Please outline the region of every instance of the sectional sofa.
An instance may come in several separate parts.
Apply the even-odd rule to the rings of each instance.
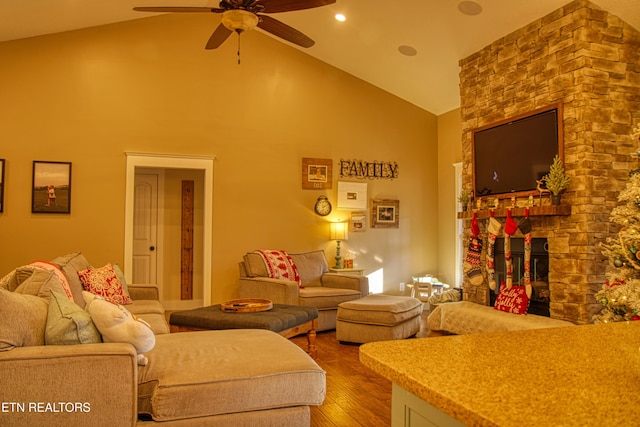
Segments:
[[[139,367],[135,348],[131,344],[98,342],[84,343],[81,322],[71,320],[72,336],[80,339],[79,343],[45,345],[46,328],[51,325],[53,277],[35,268],[36,273],[28,274],[29,268],[19,267],[0,281],[0,425],[116,426],[158,424],[170,426],[308,426],[310,422],[310,405],[322,405],[326,391],[325,372],[299,347],[275,333],[265,330],[231,330],[191,332],[169,334],[164,311],[154,286],[128,286],[128,294],[134,302],[124,306],[151,325],[156,335],[155,347],[147,353],[148,365]],[[73,296],[82,294],[83,285],[77,273],[91,266],[80,252],[51,260],[68,280]],[[73,298],[80,310],[84,300]]]

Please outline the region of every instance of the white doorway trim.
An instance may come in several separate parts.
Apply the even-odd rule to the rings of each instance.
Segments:
[[[216,157],[185,156],[176,155],[126,152],[126,178],[125,201],[125,234],[124,265],[125,279],[130,282],[133,262],[133,238],[134,186],[136,167],[178,169],[191,169],[204,171],[204,186],[203,263],[203,306],[211,305],[211,277],[213,201],[213,161]]]
[[[463,279],[463,221],[457,218],[457,214],[459,206],[458,197],[462,189],[462,162],[453,163],[454,171],[455,193],[454,201],[455,205],[454,211],[456,215],[455,238],[455,287],[462,287]]]

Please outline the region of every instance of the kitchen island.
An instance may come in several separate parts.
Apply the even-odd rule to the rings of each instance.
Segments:
[[[360,347],[361,362],[393,383],[392,426],[449,426],[454,424],[470,426],[593,426],[640,425],[640,321],[605,324],[455,336],[447,336],[367,343]]]

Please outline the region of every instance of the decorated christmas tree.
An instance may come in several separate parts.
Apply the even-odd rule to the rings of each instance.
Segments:
[[[632,320],[640,320],[640,168],[631,171],[629,181],[618,197],[619,204],[612,211],[610,220],[619,226],[619,230],[616,236],[607,238],[606,243],[602,244],[603,254],[608,257],[610,264],[606,273],[606,281],[601,290],[596,293],[595,299],[604,306],[600,313],[593,316],[594,323],[602,323]],[[634,130],[632,137],[636,142],[640,136],[640,124]],[[640,158],[640,149],[637,154]]]

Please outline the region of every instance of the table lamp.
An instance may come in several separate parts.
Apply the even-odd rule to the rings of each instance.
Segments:
[[[342,259],[340,251],[341,247],[341,241],[348,240],[348,234],[347,223],[343,222],[333,222],[330,224],[331,228],[331,240],[336,240],[336,254],[335,258],[336,262],[333,268],[338,269],[342,269]]]

